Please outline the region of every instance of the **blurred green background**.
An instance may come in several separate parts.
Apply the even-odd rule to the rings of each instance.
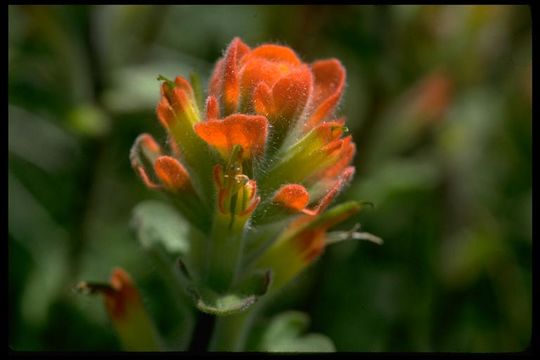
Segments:
[[[341,109],[358,146],[355,180],[340,199],[358,199],[376,204],[356,217],[363,229],[385,239],[383,247],[364,242],[347,242],[328,248],[323,257],[284,292],[259,320],[262,325],[271,315],[287,309],[306,311],[311,318],[310,330],[329,335],[339,351],[456,351],[463,352],[520,351],[529,345],[531,332],[532,154],[531,76],[532,68],[531,13],[527,6],[9,6],[9,174],[9,344],[15,350],[117,350],[121,348],[99,298],[80,296],[71,289],[80,280],[107,280],[113,266],[124,266],[137,281],[147,306],[170,349],[181,350],[187,346],[196,317],[167,274],[161,261],[147,254],[133,237],[129,225],[133,207],[145,199],[162,199],[160,195],[145,188],[129,166],[128,152],[136,136],[144,131],[166,140],[154,113],[159,95],[158,73],[169,77],[198,71],[205,85],[214,63],[234,36],[239,36],[252,47],[265,42],[279,42],[293,47],[305,62],[337,56],[347,68],[348,83]]]

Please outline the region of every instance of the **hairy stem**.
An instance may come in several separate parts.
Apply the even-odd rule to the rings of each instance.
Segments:
[[[243,244],[244,226],[243,222],[231,221],[231,216],[224,215],[217,212],[215,217],[211,234],[211,245],[207,277],[208,283],[213,290],[223,293],[228,290],[230,286],[234,281],[236,277],[241,259]]]

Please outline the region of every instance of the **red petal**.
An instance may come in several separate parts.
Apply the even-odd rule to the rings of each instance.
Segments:
[[[224,59],[223,68],[223,84],[222,99],[225,109],[225,113],[228,114],[235,112],[237,110],[240,96],[239,79],[239,66],[238,64],[240,59],[249,52],[249,48],[238,38],[234,38],[228,48]]]
[[[221,91],[223,75],[223,69],[224,59],[220,59],[216,64],[213,71],[210,81],[209,88],[209,95],[213,95],[217,98],[219,98]]]
[[[323,147],[322,146],[321,151],[325,152],[328,156],[336,155],[342,150],[344,142],[345,139],[337,139],[332,141]]]
[[[191,185],[189,174],[179,161],[169,156],[162,156],[155,160],[154,167],[155,173],[163,184],[165,188],[171,191],[178,191],[188,189]]]
[[[241,78],[241,86],[242,96],[247,97],[251,97],[255,88],[261,83],[264,83],[270,87],[272,87],[286,72],[290,71],[290,68],[284,69],[279,63],[275,63],[262,59],[255,59],[247,63],[242,69],[240,76]]]
[[[331,144],[335,144],[339,139],[343,133],[344,129],[344,120],[340,119],[341,120],[337,120],[320,124],[314,130],[317,135],[323,144],[327,144],[327,146]]]
[[[262,82],[255,88],[253,95],[253,106],[256,113],[261,115],[268,116],[273,110],[272,95],[270,87],[266,83]]]
[[[286,184],[281,187],[273,198],[273,201],[283,206],[296,212],[302,211],[309,203],[309,194],[305,188],[301,185],[295,184]]]
[[[209,95],[213,95],[218,99],[220,99],[223,88],[223,84],[225,63],[225,57],[217,62],[212,73],[209,88]],[[234,38],[229,46],[227,52],[233,45],[236,49],[236,64],[250,51],[250,48],[238,38]]]
[[[315,78],[314,85],[313,99],[314,111],[312,115],[306,124],[309,129],[329,116],[339,101],[344,90],[346,74],[345,69],[338,60],[334,59],[326,60],[318,61],[312,64],[312,70]]]
[[[246,55],[251,51],[250,47],[242,41],[240,37],[235,37],[231,42],[231,46],[235,46],[237,50],[237,61],[240,62],[243,58]]]
[[[151,135],[146,133],[142,133],[144,134],[139,135],[135,141],[134,146],[138,149],[149,159],[151,159],[161,154],[161,148]]]
[[[130,152],[130,158],[131,164],[146,186],[152,189],[160,188],[160,186],[150,179],[144,167],[144,163],[143,159],[150,163],[153,163],[155,159],[161,155],[161,148],[151,135],[147,134],[142,134],[138,136],[133,145]]]
[[[141,166],[136,166],[135,169],[143,182],[148,188],[153,189],[159,189],[162,187],[151,180],[149,178],[147,174],[145,169]]]
[[[330,204],[335,197],[342,189],[352,178],[355,172],[355,167],[347,167],[332,187],[327,193],[319,202],[318,206],[312,211],[316,214],[319,214],[325,210]]]
[[[272,61],[273,62],[285,62],[289,63],[293,65],[297,65],[301,64],[301,61],[292,49],[288,47],[284,46],[277,45],[271,44],[266,44],[258,47],[254,49],[245,57],[244,62],[248,63],[247,62],[254,58],[260,58]]]
[[[302,66],[283,77],[275,84],[272,90],[274,107],[277,113],[277,116],[287,119],[295,118],[301,114],[304,109],[311,94],[313,83],[313,78],[310,69],[306,66]]]
[[[176,87],[181,89],[185,91],[190,97],[194,97],[194,92],[190,82],[184,78],[180,76],[175,77],[175,81]]]
[[[212,120],[196,124],[194,128],[196,133],[206,142],[217,149],[223,157],[228,158],[232,150],[235,145],[240,145],[243,150],[242,156],[245,158],[250,158],[263,152],[266,141],[268,129],[268,120],[263,116],[255,115],[233,114],[222,120]]]
[[[172,91],[172,101],[171,105],[175,113],[184,112],[190,105],[190,103],[193,98],[190,94],[189,90],[179,87],[175,87]]]
[[[343,145],[341,154],[338,161],[333,165],[330,168],[326,169],[322,175],[323,177],[332,178],[337,176],[342,173],[345,168],[350,164],[356,152],[356,146],[354,142],[352,142],[352,138],[346,137]]]
[[[166,129],[168,129],[175,116],[172,107],[171,107],[169,102],[166,97],[167,96],[162,96],[159,102],[156,110],[158,118],[162,124]]]
[[[216,97],[211,95],[207,98],[206,105],[206,119],[209,120],[213,120],[218,118],[219,116],[219,105],[217,100]]]

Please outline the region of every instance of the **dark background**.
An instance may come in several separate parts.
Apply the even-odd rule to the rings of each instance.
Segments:
[[[214,63],[234,36],[239,36],[251,47],[270,41],[290,45],[306,62],[337,56],[347,69],[348,85],[341,108],[358,147],[354,182],[340,198],[374,202],[359,216],[362,228],[385,239],[383,247],[361,241],[334,245],[268,309],[260,321],[282,310],[293,309],[309,312],[312,330],[330,336],[339,351],[451,351],[479,352],[520,351],[529,346],[531,330],[532,154],[531,76],[532,72],[531,13],[527,6],[10,6],[8,58],[9,124],[9,344],[15,350],[116,350],[121,348],[99,299],[75,294],[71,287],[81,279],[106,281],[113,266],[121,265],[133,275],[144,296],[144,301],[171,349],[184,349],[195,322],[194,312],[168,280],[160,264],[142,250],[128,228],[133,207],[142,200],[162,198],[144,187],[129,165],[128,152],[137,134],[148,131],[161,141],[165,135],[153,113],[159,97],[158,73],[170,77],[199,72],[205,85]]]

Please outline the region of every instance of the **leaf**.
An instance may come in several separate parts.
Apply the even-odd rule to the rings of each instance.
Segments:
[[[174,208],[166,204],[156,201],[145,201],[136,206],[133,212],[132,225],[136,233],[136,235],[142,246],[148,249],[158,245],[163,246],[167,252],[177,255],[184,255],[188,253],[190,248],[188,239],[189,225],[177,212]]]
[[[296,311],[287,311],[274,317],[271,321],[263,335],[260,347],[260,351],[277,352],[334,352],[335,348],[334,344],[327,336],[316,333],[310,333],[305,335],[301,335],[307,328],[309,324],[309,317],[304,313]]]
[[[244,311],[256,302],[259,298],[267,292],[271,283],[271,271],[269,270],[256,272],[247,277],[236,285],[232,290],[225,294],[220,294],[205,286],[193,280],[186,266],[183,261],[179,258],[178,265],[187,290],[193,298],[195,305],[200,311],[214,315],[223,316],[235,314]]]
[[[208,289],[204,289],[207,291],[202,291],[198,293],[195,293],[196,301],[195,305],[200,311],[211,314],[223,316],[226,315],[230,315],[244,311],[257,301],[257,297],[253,295],[243,296],[244,297],[234,294],[220,295]]]
[[[312,333],[299,338],[291,339],[287,339],[277,344],[272,348],[267,351],[275,352],[336,352],[335,347],[333,343],[327,336],[320,334]]]

